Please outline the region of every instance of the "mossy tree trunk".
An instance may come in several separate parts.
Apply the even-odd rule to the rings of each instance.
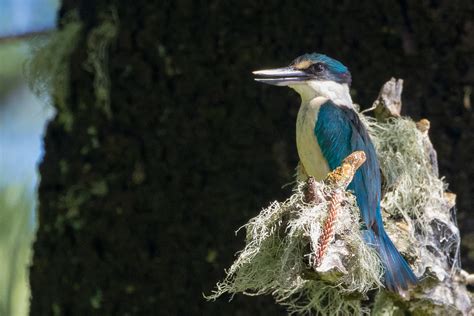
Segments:
[[[96,1],[95,5],[84,7],[67,0],[63,5],[62,13],[78,8],[83,28],[69,62],[70,91],[66,106],[71,115],[71,120],[61,119],[63,109],[49,125],[45,139],[45,156],[40,168],[41,173],[39,223],[31,276],[33,315],[141,315],[260,314],[277,311],[269,299],[240,298],[229,305],[225,300],[213,304],[205,301],[201,293],[211,290],[242,241],[234,238],[233,231],[278,192],[289,176],[272,154],[278,140],[272,133],[276,120],[283,120],[283,111],[267,116],[261,106],[244,106],[257,95],[258,88],[245,90],[234,82],[237,70],[243,79],[251,68],[249,59],[239,62],[238,70],[227,69],[240,53],[217,53],[219,42],[213,42],[207,47],[189,31],[174,35],[172,30],[179,30],[181,22],[173,17],[173,4],[157,6],[141,0],[131,4],[125,1]],[[110,117],[97,102],[95,82],[97,74],[85,65],[89,56],[88,40],[114,10],[119,18],[119,32],[108,48],[108,68],[110,80]],[[191,5],[181,12],[182,17],[194,11]],[[212,32],[210,25],[203,31]]]
[[[76,47],[69,59],[69,93],[65,107],[58,107],[58,116],[49,124],[45,138],[45,156],[41,166],[39,225],[31,274],[32,298],[31,315],[266,315],[283,313],[270,299],[237,297],[230,303],[224,300],[209,304],[202,297],[202,292],[209,292],[233,258],[232,254],[242,246],[242,235],[235,239],[233,232],[272,199],[281,199],[290,193],[281,189],[281,185],[289,182],[297,161],[294,139],[294,124],[299,100],[288,90],[257,86],[252,80],[250,71],[262,67],[283,65],[298,54],[316,50],[343,60],[353,70],[355,101],[367,105],[374,99],[381,84],[393,75],[405,78],[407,111],[431,119],[442,172],[453,171],[442,158],[454,156],[461,149],[453,140],[464,140],[466,146],[472,146],[472,131],[453,134],[450,128],[461,129],[469,120],[461,103],[463,86],[473,82],[467,51],[472,43],[466,40],[470,9],[419,3],[410,8],[396,0],[377,7],[353,2],[300,2],[277,1],[265,4],[249,0],[232,5],[225,2],[168,1],[64,0],[60,16],[76,9],[83,26]],[[87,61],[91,54],[88,41],[111,16],[116,16],[117,33],[105,48],[108,57],[96,69]],[[99,69],[111,79],[105,95],[110,95],[110,104],[98,88]],[[61,117],[65,109],[70,113],[72,125],[66,127]],[[433,16],[444,10],[451,13],[433,22]],[[452,124],[445,119],[447,114],[459,119]],[[447,41],[452,50],[444,49]],[[469,187],[463,191],[467,198]]]

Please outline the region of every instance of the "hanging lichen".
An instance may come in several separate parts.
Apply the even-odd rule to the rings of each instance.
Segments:
[[[326,218],[328,203],[305,203],[304,182],[299,182],[294,194],[283,203],[274,202],[245,226],[247,233],[246,246],[228,271],[225,280],[217,285],[217,289],[210,299],[214,299],[226,292],[234,294],[241,292],[249,295],[272,294],[279,303],[287,306],[290,312],[304,313],[314,311],[327,315],[361,313],[364,309],[359,300],[370,290],[379,287],[382,270],[380,262],[376,252],[362,241],[359,225],[359,215],[354,196],[349,193],[345,194],[334,229],[337,238],[329,247],[320,264],[313,271],[314,251],[318,246],[322,230],[322,224]],[[331,187],[321,182],[315,182],[315,196],[327,196],[331,191]]]
[[[110,119],[112,115],[110,105],[110,81],[108,69],[108,60],[109,46],[116,37],[118,32],[118,27],[119,21],[117,13],[114,8],[110,8],[107,12],[102,14],[99,18],[101,22],[98,26],[90,31],[87,40],[87,59],[84,64],[85,69],[94,74],[94,88],[96,100],[95,99],[96,106],[102,110]]]
[[[65,131],[70,131],[73,124],[73,116],[67,104],[67,100],[69,93],[70,78],[69,69],[70,56],[76,47],[82,26],[75,11],[66,15],[62,22],[63,27],[49,35],[37,39],[32,42],[32,57],[27,63],[25,69],[26,74],[31,90],[48,103],[50,96],[57,111],[57,119],[64,127]]]

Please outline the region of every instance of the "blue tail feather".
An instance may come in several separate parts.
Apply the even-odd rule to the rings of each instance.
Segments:
[[[377,233],[370,229],[364,232],[364,240],[370,245],[375,246],[378,252],[384,267],[384,282],[387,289],[394,292],[399,292],[408,289],[409,285],[415,285],[418,281],[417,277],[415,276],[407,262],[399,252],[383,228],[379,229]]]

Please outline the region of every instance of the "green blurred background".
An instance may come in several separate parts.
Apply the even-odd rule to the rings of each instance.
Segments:
[[[53,113],[47,99],[39,100],[30,92],[23,71],[26,61],[29,57],[33,46],[46,39],[50,30],[54,28],[58,0],[0,0],[0,259],[0,315],[24,316],[28,314],[29,298],[30,293],[28,283],[28,264],[31,257],[31,244],[35,230],[36,187],[38,182],[37,163],[42,154],[41,139],[45,122]],[[40,38],[35,38],[29,33],[46,33]]]

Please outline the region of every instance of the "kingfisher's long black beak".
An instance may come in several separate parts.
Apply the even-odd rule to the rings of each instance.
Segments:
[[[280,86],[285,86],[297,84],[302,83],[307,80],[311,79],[311,76],[303,71],[296,69],[292,67],[285,67],[283,68],[269,69],[263,70],[253,71],[253,75],[259,76],[255,78],[256,81],[268,84]]]

